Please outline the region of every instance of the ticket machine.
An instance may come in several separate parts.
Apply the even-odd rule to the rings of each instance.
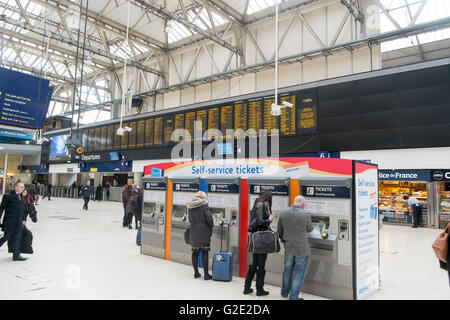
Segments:
[[[227,246],[233,253],[233,271],[234,275],[239,275],[239,252],[240,218],[239,214],[240,202],[240,178],[229,178],[225,179],[206,179],[206,183],[208,195],[208,200],[214,221],[213,235],[211,241],[211,250],[220,250],[221,246],[220,242],[221,238],[220,232],[222,231],[222,242],[223,250],[226,250]],[[222,220],[224,223],[222,229],[219,225]]]
[[[192,254],[191,246],[185,243],[184,234],[189,225],[187,203],[193,199],[198,191],[202,188],[200,186],[201,182],[199,178],[195,179],[189,178],[176,178],[172,179],[172,213],[171,223],[170,246],[170,259],[177,262],[192,265],[191,253]]]
[[[157,178],[143,177],[143,184],[144,188],[143,201],[142,230],[141,237],[141,253],[147,255],[164,258],[165,252],[165,237],[166,215],[166,202],[167,180],[166,178]]]
[[[353,299],[352,272],[352,203],[351,195],[352,180],[348,178],[339,179],[319,178],[309,178],[299,180],[301,194],[306,198],[306,210],[310,212],[314,230],[308,234],[308,240],[311,250],[308,269],[302,291],[312,294],[335,299]]]
[[[272,213],[274,216],[271,226],[272,230],[276,231],[280,212],[289,207],[290,203],[290,178],[285,179],[248,179],[249,191],[249,205],[248,203],[249,211],[249,224],[251,221],[251,211],[255,201],[258,197],[260,192],[266,189],[272,192]],[[282,245],[281,252],[274,254],[269,254],[266,263],[266,275],[265,279],[266,283],[281,286],[282,280],[282,274],[284,267],[284,248]],[[250,265],[252,261],[251,253],[249,253],[247,260]]]

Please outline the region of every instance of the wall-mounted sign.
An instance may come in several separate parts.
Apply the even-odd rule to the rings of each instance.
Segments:
[[[145,190],[166,190],[167,185],[166,182],[165,182],[159,181],[161,182],[145,182],[144,187]]]
[[[350,188],[345,187],[327,186],[301,186],[301,194],[306,197],[311,197],[334,198],[342,198],[349,199],[351,196]]]
[[[288,196],[289,194],[289,189],[288,185],[277,185],[255,184],[251,184],[249,188],[251,194],[258,194],[264,190],[268,190],[269,191],[274,195]]]
[[[235,184],[229,184],[219,183],[217,184],[208,184],[207,189],[209,194],[210,193],[235,193],[235,194],[239,193],[239,185]]]
[[[173,191],[178,192],[197,192],[200,190],[200,186],[199,183],[173,183]]]
[[[380,181],[432,181],[431,174],[431,170],[405,170],[378,170],[378,176]]]
[[[443,169],[444,170],[431,170],[431,175],[433,180],[436,181],[450,181],[450,171],[448,168],[447,170]]]

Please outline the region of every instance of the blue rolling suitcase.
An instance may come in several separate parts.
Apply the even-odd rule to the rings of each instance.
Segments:
[[[233,253],[228,251],[228,241],[227,244],[227,251],[222,251],[222,245],[223,225],[221,225],[221,251],[215,251],[213,255],[212,270],[212,276],[213,280],[220,281],[231,281],[233,272]]]

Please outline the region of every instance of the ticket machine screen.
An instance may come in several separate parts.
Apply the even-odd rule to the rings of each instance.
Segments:
[[[181,219],[187,212],[187,207],[183,205],[174,205],[173,213],[173,217]]]
[[[312,233],[319,234],[320,234],[325,230],[329,229],[329,217],[324,217],[312,216],[311,219],[312,221],[313,229]]]
[[[219,225],[219,222],[224,220],[225,214],[225,209],[223,208],[211,208],[212,216],[213,216],[213,220],[215,225]]]
[[[156,208],[156,204],[154,203],[144,203],[144,214],[150,214],[154,212],[155,212]]]

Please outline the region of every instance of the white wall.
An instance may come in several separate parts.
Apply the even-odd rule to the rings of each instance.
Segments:
[[[446,169],[450,168],[450,147],[446,147],[442,148],[428,148],[406,149],[378,150],[341,152],[341,158],[345,159],[360,160],[368,160],[379,165],[379,169]]]

